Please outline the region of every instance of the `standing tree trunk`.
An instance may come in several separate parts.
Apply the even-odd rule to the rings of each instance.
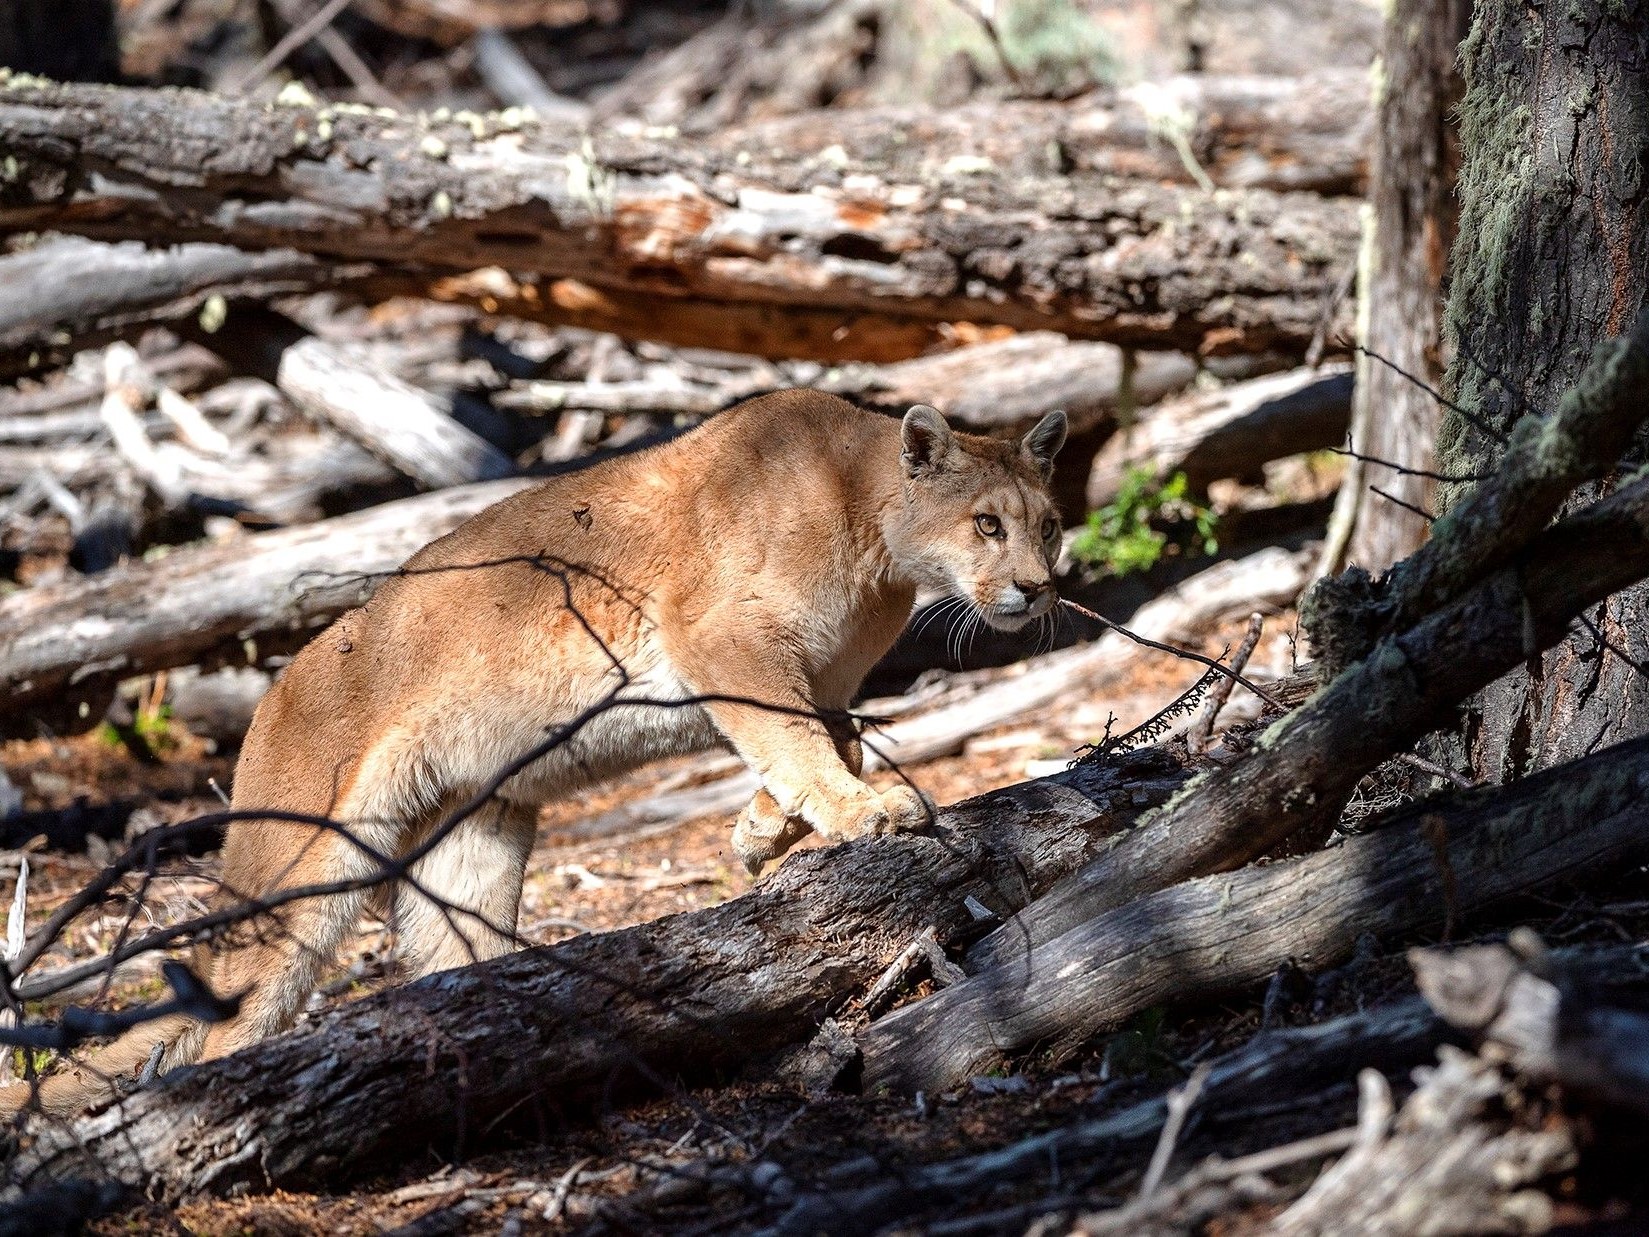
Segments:
[[[1481,0],[1461,57],[1468,89],[1463,102],[1460,237],[1453,256],[1447,326],[1454,354],[1447,381],[1459,410],[1448,413],[1439,431],[1439,471],[1453,475],[1481,473],[1500,456],[1502,436],[1516,418],[1531,410],[1546,414],[1580,373],[1595,342],[1625,331],[1643,304],[1649,260],[1649,5],[1596,0],[1533,8],[1511,0]],[[1649,732],[1649,679],[1631,664],[1649,657],[1648,587],[1640,585],[1611,597],[1563,642],[1487,689],[1467,709],[1461,736],[1465,758],[1483,779],[1501,782]],[[1438,496],[1444,508],[1461,495],[1461,485],[1449,482]],[[1570,499],[1576,505],[1596,497],[1595,487]]]
[[[1446,261],[1456,233],[1455,184],[1459,166],[1459,144],[1453,115],[1462,91],[1455,53],[1468,28],[1470,0],[1398,0],[1387,18],[1379,76],[1381,97],[1360,268],[1358,341],[1391,365],[1364,354],[1358,356],[1351,436],[1355,453],[1339,494],[1324,553],[1323,571],[1332,572],[1351,562],[1377,575],[1418,547],[1427,534],[1425,512],[1435,508],[1434,482],[1373,461],[1431,472],[1441,405],[1406,374],[1439,388],[1445,367],[1440,338]]]

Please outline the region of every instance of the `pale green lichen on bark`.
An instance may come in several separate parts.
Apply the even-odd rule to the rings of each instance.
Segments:
[[[1524,86],[1518,68],[1497,55],[1495,43],[1503,24],[1530,20],[1521,10],[1508,3],[1479,5],[1470,33],[1459,50],[1467,89],[1459,106],[1462,148],[1467,154],[1459,179],[1460,206],[1458,238],[1451,257],[1451,290],[1444,317],[1445,339],[1454,356],[1449,384],[1454,402],[1473,417],[1487,411],[1493,380],[1460,355],[1458,346],[1469,333],[1469,324],[1506,320],[1506,293],[1514,273],[1514,251],[1525,227],[1535,190],[1534,116],[1523,100]],[[1481,473],[1492,463],[1493,449],[1470,437],[1466,416],[1454,412],[1444,417],[1439,433],[1438,454],[1442,472]],[[1444,482],[1438,488],[1439,505],[1445,511],[1458,503],[1473,483]],[[1540,30],[1531,23],[1522,36],[1540,38]]]

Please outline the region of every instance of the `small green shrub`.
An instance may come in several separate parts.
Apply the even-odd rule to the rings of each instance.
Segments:
[[[1086,524],[1070,545],[1073,557],[1091,568],[1116,577],[1151,569],[1166,552],[1213,554],[1218,550],[1216,515],[1212,510],[1187,498],[1188,483],[1184,473],[1176,473],[1165,482],[1158,483],[1149,469],[1135,467],[1126,473],[1113,502],[1090,513]]]

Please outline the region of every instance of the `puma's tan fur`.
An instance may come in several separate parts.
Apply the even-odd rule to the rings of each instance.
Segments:
[[[495,505],[419,552],[362,607],[343,616],[299,654],[259,707],[236,770],[233,807],[331,817],[352,834],[269,819],[237,819],[224,844],[221,904],[374,875],[378,855],[403,856],[511,761],[612,696],[635,702],[595,712],[557,748],[516,775],[416,863],[392,897],[410,974],[424,975],[510,950],[538,804],[642,762],[726,740],[760,777],[764,787],[740,816],[732,842],[753,872],[811,829],[831,841],[922,825],[930,809],[906,786],[879,793],[860,780],[860,740],[840,714],[907,621],[918,588],[963,596],[993,625],[1015,630],[1051,609],[1058,530],[1046,484],[1066,427],[1055,413],[1019,442],[954,434],[935,410],[918,405],[900,423],[819,393],[794,390],[748,401],[674,441],[568,474]],[[371,894],[365,890],[295,901],[216,944],[207,973],[215,992],[244,995],[238,1015],[208,1028],[181,1018],[134,1029],[86,1066],[46,1082],[40,1097],[48,1109],[69,1110],[111,1094],[110,1079],[137,1070],[164,1040],[166,1066],[226,1054],[287,1027]]]

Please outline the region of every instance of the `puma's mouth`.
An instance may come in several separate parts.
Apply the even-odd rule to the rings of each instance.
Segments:
[[[1056,600],[1050,589],[1027,601],[1021,597],[1010,600],[1004,600],[992,605],[980,605],[976,607],[987,624],[996,629],[1011,632],[1018,631],[1050,611]]]

